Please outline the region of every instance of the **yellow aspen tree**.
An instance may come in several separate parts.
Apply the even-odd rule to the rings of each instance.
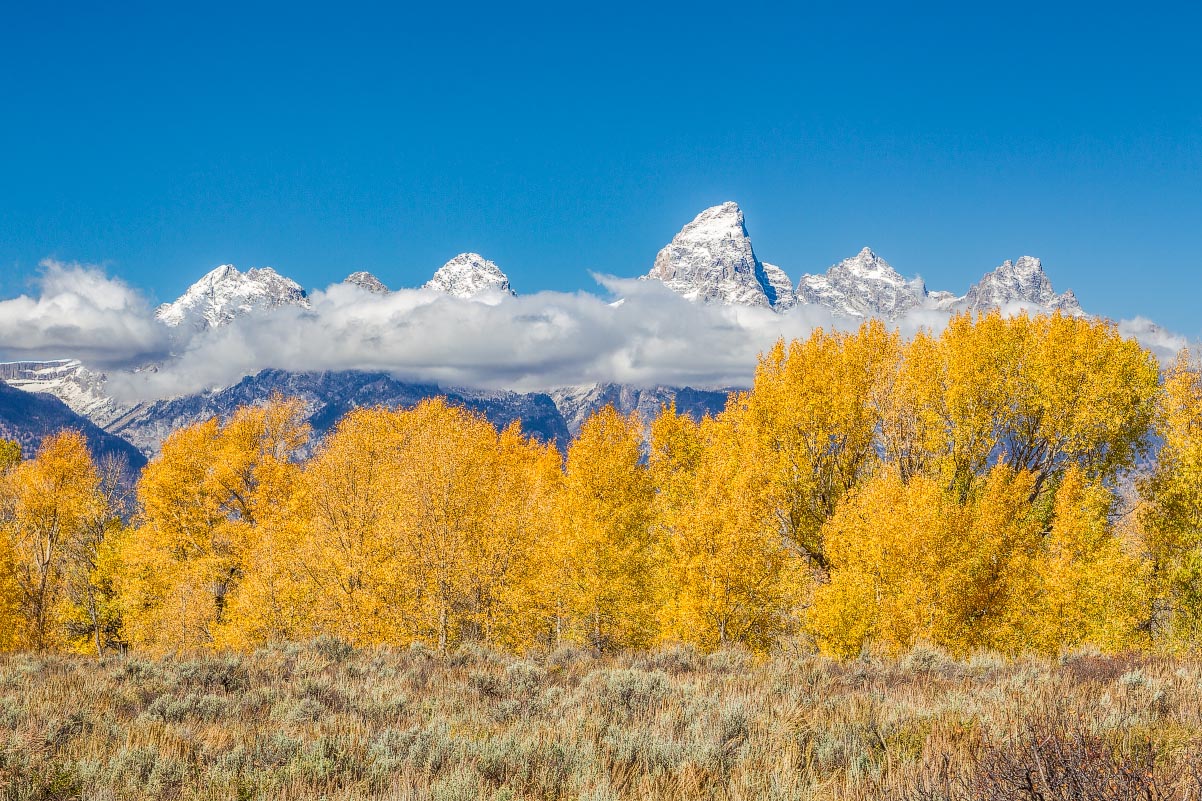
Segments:
[[[13,486],[10,479],[11,472],[21,461],[21,449],[19,443],[0,438],[0,653],[15,650],[19,645],[23,626],[20,613],[20,590],[15,576],[16,565],[8,523],[12,519],[13,507]]]
[[[1092,318],[1067,317],[1059,312],[1034,318],[1024,346],[1027,354],[1022,363],[1023,377],[1017,418],[1011,431],[1007,460],[1017,469],[1025,469],[1037,475],[1037,487],[1051,475],[1061,475],[1070,465],[1077,465],[1089,480],[1109,481],[1147,451],[1161,372],[1154,355],[1133,339],[1125,338],[1113,322]]]
[[[543,444],[523,436],[515,423],[502,432],[496,443],[499,461],[493,493],[492,524],[486,527],[487,538],[479,555],[476,612],[484,640],[490,644],[513,651],[522,652],[547,639],[546,624],[554,604],[545,594],[543,572],[551,563],[547,556],[555,540],[556,506],[563,477],[561,456],[553,444]]]
[[[1183,350],[1165,376],[1157,412],[1156,431],[1161,441],[1154,469],[1138,484],[1142,500],[1138,520],[1150,566],[1154,606],[1147,616],[1154,632],[1164,639],[1168,647],[1190,649],[1202,646],[1202,373],[1193,362],[1190,352]]]
[[[884,461],[895,466],[904,480],[917,475],[940,476],[950,486],[955,484],[956,460],[948,457],[956,451],[949,444],[949,421],[943,397],[948,385],[948,367],[940,341],[928,332],[920,331],[901,347],[895,369],[882,371],[882,379],[877,385],[873,401],[880,417],[879,450]]]
[[[404,453],[396,475],[401,498],[402,564],[418,602],[415,606],[419,635],[445,653],[454,642],[481,639],[487,613],[480,608],[490,603],[488,570],[492,567],[497,542],[491,537],[498,468],[495,429],[485,420],[443,400],[426,401],[402,415],[410,429],[408,453]]]
[[[393,487],[394,469],[407,450],[407,432],[397,415],[384,408],[358,409],[345,416],[303,469],[303,501],[299,510],[296,546],[297,582],[310,587],[311,602],[306,605],[307,626],[315,633],[336,634],[357,645],[409,643],[415,633],[415,593],[405,591],[401,580],[399,506],[403,502]]]
[[[0,473],[5,472],[19,464],[22,458],[22,451],[19,443],[6,439],[0,438]]]
[[[1158,367],[1152,354],[1133,341],[1123,338],[1113,323],[1061,315],[1003,317],[996,310],[976,319],[967,314],[954,317],[938,340],[944,363],[941,391],[933,396],[946,438],[941,455],[945,480],[963,497],[989,466],[1002,462],[1035,475],[1034,494],[1043,494],[1072,463],[1078,465],[1090,479],[1111,480],[1146,451],[1158,380]]]
[[[587,419],[578,437],[569,448],[558,517],[557,572],[546,577],[557,585],[555,626],[556,642],[577,642],[598,651],[644,647],[655,639],[657,596],[654,578],[660,549],[652,525],[653,488],[646,468],[642,463],[642,427],[636,415],[624,417],[608,406]]]
[[[136,528],[121,538],[118,589],[121,600],[124,635],[133,646],[160,652],[227,645],[226,636],[239,640],[238,629],[249,621],[231,619],[230,612],[240,583],[246,575],[246,556],[255,548],[261,529],[279,509],[287,509],[299,469],[293,459],[308,440],[308,427],[301,422],[303,411],[300,401],[276,398],[264,406],[241,408],[225,425],[214,419],[175,432],[163,444],[161,455],[145,469],[137,490],[141,510]]]
[[[1033,618],[1030,646],[1049,654],[1087,643],[1110,653],[1129,649],[1146,639],[1140,631],[1147,605],[1147,566],[1134,554],[1127,553],[1108,522],[1114,498],[1106,486],[1087,480],[1081,470],[1071,466],[1056,489],[1053,524],[1036,567],[1042,585],[1038,604],[1029,611]]]
[[[65,625],[70,609],[70,600],[67,592],[72,573],[82,568],[72,563],[89,528],[103,512],[99,491],[100,477],[90,455],[84,437],[77,431],[67,430],[44,439],[34,458],[20,463],[4,473],[8,499],[2,523],[2,532],[10,565],[9,581],[17,592],[18,617],[15,644],[20,647],[41,650],[63,647],[71,640]]]
[[[744,407],[734,404],[721,415],[696,424],[668,408],[652,427],[651,473],[657,484],[656,519],[664,534],[662,640],[691,643],[706,651],[737,644],[762,652],[794,627],[793,613],[807,584],[809,564],[785,543],[773,511],[769,477],[754,456],[754,439]]]
[[[950,518],[939,484],[921,475],[905,483],[896,469],[888,467],[851,494],[827,524],[824,533],[830,565],[829,581],[818,587],[806,621],[821,651],[842,658],[854,657],[871,646],[894,654],[922,640],[936,641],[946,613],[942,604],[939,560],[946,558],[947,534],[962,521]]]
[[[67,569],[65,575],[65,597],[68,602],[64,624],[68,635],[68,647],[76,652],[93,654],[99,657],[120,645],[120,612],[115,583],[116,579],[114,549],[124,529],[124,520],[132,510],[132,487],[129,483],[128,466],[124,459],[103,459],[96,469],[99,480],[95,493],[94,515],[85,520],[79,536],[72,539],[67,547]]]
[[[554,501],[560,474],[559,453],[522,436],[515,426],[499,434],[488,421],[437,398],[408,411],[360,410],[345,417],[304,470],[304,506],[296,532],[297,584],[305,587],[309,631],[336,634],[358,644],[426,642],[444,651],[465,640],[514,649],[527,648],[539,634],[544,601],[537,588],[543,577],[536,554],[545,550],[554,520]]]
[[[939,564],[940,596],[946,599],[947,616],[933,640],[960,655],[977,650],[993,650],[1014,654],[1025,650],[1032,627],[1030,612],[1037,600],[1039,588],[1036,567],[1043,535],[1043,520],[1033,502],[1037,477],[1027,470],[1016,470],[1003,463],[988,470],[965,505],[951,497],[945,507],[960,520],[955,530],[944,530],[942,538],[953,557]]]
[[[876,320],[864,323],[856,334],[828,333],[819,328],[805,341],[779,342],[759,361],[752,389],[743,400],[761,441],[757,457],[770,466],[776,517],[790,545],[822,570],[828,567],[821,527],[834,512],[842,498],[873,470],[879,460],[876,442],[880,425],[879,396],[881,383],[890,380],[898,358],[899,336]]]
[[[1002,465],[991,469],[967,503],[937,480],[921,475],[905,481],[892,465],[871,479],[849,497],[827,525],[826,537],[831,561],[830,580],[816,590],[807,623],[822,651],[840,657],[852,657],[868,647],[896,654],[920,642],[931,642],[961,655],[977,649],[993,649],[1011,653],[1021,651],[1029,630],[1028,614],[1039,588],[1032,574],[1042,531],[1029,503],[1034,477],[1026,471],[1016,472]]]

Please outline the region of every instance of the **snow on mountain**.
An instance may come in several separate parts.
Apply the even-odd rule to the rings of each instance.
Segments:
[[[796,291],[800,302],[820,305],[838,314],[855,317],[876,316],[892,319],[926,302],[927,292],[921,278],[907,279],[869,248],[865,247],[855,256],[844,260],[828,269],[824,275],[803,275]]]
[[[387,286],[372,274],[365,271],[351,273],[342,283],[357,286],[374,294],[388,294],[390,291]]]
[[[224,325],[244,313],[290,305],[310,308],[306,293],[300,285],[269,268],[253,268],[244,273],[239,271],[232,265],[222,265],[211,271],[194,284],[176,301],[161,306],[156,312],[156,318],[171,328],[189,328],[199,331]]]
[[[1059,310],[1067,314],[1084,315],[1075,294],[1070,290],[1061,295],[1056,294],[1049,279],[1043,269],[1040,259],[1029,256],[1022,256],[1016,261],[1007,260],[971,287],[966,295],[952,304],[952,309],[976,312],[1011,306],[1038,307],[1049,310]]]
[[[703,211],[687,225],[658,253],[651,271],[643,279],[658,280],[674,291],[690,300],[708,303],[784,309],[794,304],[793,292],[783,290],[789,281],[779,267],[763,265],[756,256],[745,226],[743,212],[735,202],[727,202]]]
[[[422,288],[442,292],[456,297],[468,299],[488,294],[495,295],[503,294],[515,295],[506,274],[493,262],[476,253],[462,253],[445,263]]]
[[[772,308],[778,311],[785,311],[797,305],[797,297],[791,280],[782,268],[763,261],[762,266],[767,283],[766,289]]]
[[[76,360],[59,360],[42,362],[14,362],[0,364],[0,381],[23,391],[46,393],[59,399],[75,413],[89,419],[92,423],[103,428],[128,412],[130,408],[119,404],[105,392],[106,375],[89,369]]]
[[[44,438],[65,429],[73,429],[82,432],[94,457],[100,460],[110,457],[121,459],[135,475],[145,464],[145,457],[126,441],[102,430],[86,418],[74,412],[58,399],[48,394],[23,391],[0,381],[0,438],[15,440],[19,443],[25,456],[32,456]]]
[[[645,388],[615,383],[602,383],[556,389],[549,393],[573,437],[577,436],[588,417],[606,406],[612,406],[621,414],[637,413],[642,420],[649,421],[659,414],[662,407],[675,402],[678,413],[687,414],[699,420],[707,414],[716,415],[725,408],[729,392],[720,390],[702,390],[662,386]]]
[[[300,399],[304,405],[306,422],[312,427],[316,440],[322,438],[347,412],[364,407],[411,408],[423,400],[441,396],[451,403],[481,414],[500,428],[519,421],[523,432],[542,440],[565,446],[570,436],[564,421],[548,394],[468,390],[402,381],[383,373],[354,371],[295,372],[270,369],[245,378],[232,386],[145,404],[108,426],[108,431],[123,438],[147,456],[156,454],[165,438],[180,428],[213,418],[229,419],[240,406],[263,404],[276,395]]]

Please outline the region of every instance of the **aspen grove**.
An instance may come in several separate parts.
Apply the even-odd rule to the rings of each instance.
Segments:
[[[1103,651],[1192,650],[1202,645],[1202,375],[1186,352],[1168,369],[1109,322],[1069,316],[956,316],[943,331],[907,338],[872,320],[853,333],[817,331],[803,341],[781,342],[761,357],[751,390],[732,395],[723,413],[697,421],[666,407],[652,422],[604,409],[589,419],[564,453],[437,399],[403,411],[369,407],[349,412],[322,442],[312,442],[300,401],[284,398],[177,431],[141,475],[132,502],[122,500],[105,466],[93,464],[81,435],[69,430],[48,438],[28,460],[13,445],[0,443],[0,649],[102,653],[123,649],[159,654],[200,649],[247,651],[266,644],[334,636],[355,646],[423,644],[444,653],[468,642],[518,654],[570,644],[605,653],[683,642],[705,652],[738,646],[760,654],[782,646],[849,658],[867,652],[895,655],[927,643],[961,656],[978,651],[1054,654],[1087,644]]]

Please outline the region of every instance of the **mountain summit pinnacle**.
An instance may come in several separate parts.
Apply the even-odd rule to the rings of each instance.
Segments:
[[[979,311],[1015,305],[1026,306],[1036,306],[1073,315],[1084,314],[1075,295],[1071,290],[1061,295],[1056,294],[1039,258],[1023,255],[1015,261],[1007,260],[970,288],[968,292],[956,305],[957,310]]]
[[[179,327],[188,324],[197,331],[224,325],[244,313],[288,305],[294,305],[309,308],[308,296],[300,285],[270,268],[253,268],[244,273],[227,263],[212,270],[187,289],[176,301],[160,306],[156,313],[158,320],[169,327]]]
[[[389,291],[386,285],[375,276],[369,272],[363,271],[359,271],[351,274],[343,280],[343,284],[356,286],[373,294],[388,294]]]
[[[743,212],[736,203],[729,201],[702,211],[675,236],[658,254],[651,270],[644,278],[659,281],[688,299],[701,302],[783,309],[795,304],[790,282],[779,267],[762,264],[755,254],[745,226]]]
[[[507,276],[495,263],[476,253],[462,253],[445,263],[422,288],[441,292],[460,298],[471,298],[486,294],[500,294],[515,295]]]
[[[924,302],[928,293],[921,279],[906,279],[887,262],[866,246],[855,255],[836,264],[820,275],[803,275],[796,292],[801,302],[817,304],[841,314],[852,316],[877,316],[893,318]]]

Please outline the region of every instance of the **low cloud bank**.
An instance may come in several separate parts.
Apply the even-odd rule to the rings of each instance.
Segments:
[[[335,286],[311,296],[311,310],[287,306],[238,319],[228,325],[193,337],[180,354],[156,370],[110,377],[110,390],[131,399],[172,396],[227,384],[268,367],[299,371],[352,369],[385,371],[402,378],[458,386],[529,391],[606,381],[711,387],[749,384],[758,354],[780,337],[805,336],[816,327],[840,324],[826,311],[812,306],[781,315],[766,309],[702,306],[689,302],[658,284],[599,277],[604,287],[622,302],[616,303],[590,293],[547,293],[469,301],[427,291],[405,290],[379,296],[348,286]]]
[[[118,279],[108,278],[100,268],[45,259],[38,283],[38,297],[24,296],[0,301],[0,358],[11,360],[77,358],[102,368],[116,368],[130,366],[165,357],[170,352],[167,331],[153,318],[153,311],[143,295]]]
[[[382,296],[342,283],[312,294],[311,309],[287,306],[238,318],[230,324],[193,335],[161,326],[141,294],[94,267],[45,261],[39,296],[0,301],[0,356],[6,359],[76,358],[109,372],[108,392],[125,402],[171,397],[230,384],[266,368],[300,371],[353,369],[388,372],[400,378],[456,386],[530,391],[597,382],[705,387],[746,386],[752,380],[757,356],[780,338],[805,337],[817,327],[855,329],[861,320],[836,316],[818,306],[801,306],[781,314],[766,309],[695,305],[655,282],[595,276],[606,294],[544,292],[530,295],[464,300],[429,291],[403,290]],[[1188,342],[1142,318],[1119,323],[1120,331],[1141,341],[1165,362]],[[891,323],[907,337],[922,328],[940,331],[948,319],[946,312],[916,310]],[[122,368],[154,365],[137,371]]]

